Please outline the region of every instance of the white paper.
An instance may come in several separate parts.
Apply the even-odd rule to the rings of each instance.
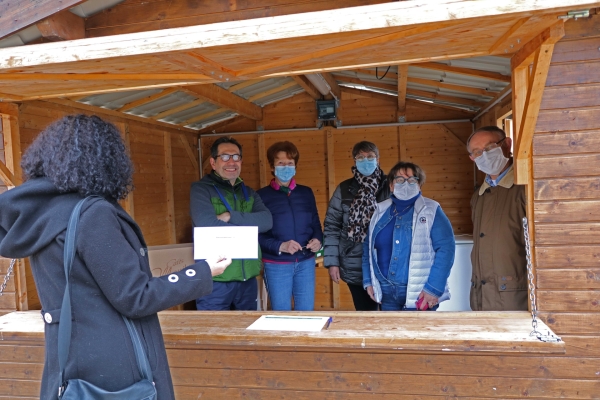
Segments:
[[[211,259],[221,255],[232,259],[258,259],[258,226],[232,226],[230,227],[194,227],[194,260]]]
[[[331,321],[331,317],[292,316],[278,315],[263,315],[246,329],[251,330],[286,331],[305,332],[317,332],[328,326]]]

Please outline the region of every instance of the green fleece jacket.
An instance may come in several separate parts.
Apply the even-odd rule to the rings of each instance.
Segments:
[[[241,178],[238,178],[234,185],[223,179],[213,171],[211,174],[205,176],[199,181],[193,183],[191,187],[190,211],[194,227],[227,226],[257,226],[259,233],[269,231],[272,227],[272,215],[255,191],[245,186]],[[214,281],[223,282],[244,281],[260,274],[261,266],[261,254],[259,245],[259,259],[233,260],[231,264],[223,274],[213,277]],[[230,219],[227,223],[217,219],[217,215],[228,211],[227,207],[220,198],[219,193],[225,198],[231,208]],[[244,194],[244,187],[246,192],[247,198]]]

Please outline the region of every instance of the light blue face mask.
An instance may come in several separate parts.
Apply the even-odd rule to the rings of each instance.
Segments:
[[[356,160],[356,166],[358,170],[362,175],[366,176],[370,176],[376,169],[378,165],[377,163],[377,159],[371,160],[371,161],[365,158],[364,160]]]
[[[295,166],[275,166],[274,173],[275,175],[282,183],[286,183],[290,181],[294,176],[296,172]]]

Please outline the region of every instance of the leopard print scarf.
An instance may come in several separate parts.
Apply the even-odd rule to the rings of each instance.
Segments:
[[[353,165],[352,171],[356,180],[360,186],[359,190],[352,202],[349,210],[348,225],[348,238],[355,242],[364,242],[368,232],[368,229],[371,218],[377,206],[376,194],[378,190],[380,181],[383,172],[379,167],[369,176],[364,176]]]

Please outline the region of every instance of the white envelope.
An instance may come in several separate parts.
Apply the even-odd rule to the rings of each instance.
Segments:
[[[232,226],[230,227],[194,227],[194,260],[211,259],[221,255],[232,259],[258,259],[258,226]]]

